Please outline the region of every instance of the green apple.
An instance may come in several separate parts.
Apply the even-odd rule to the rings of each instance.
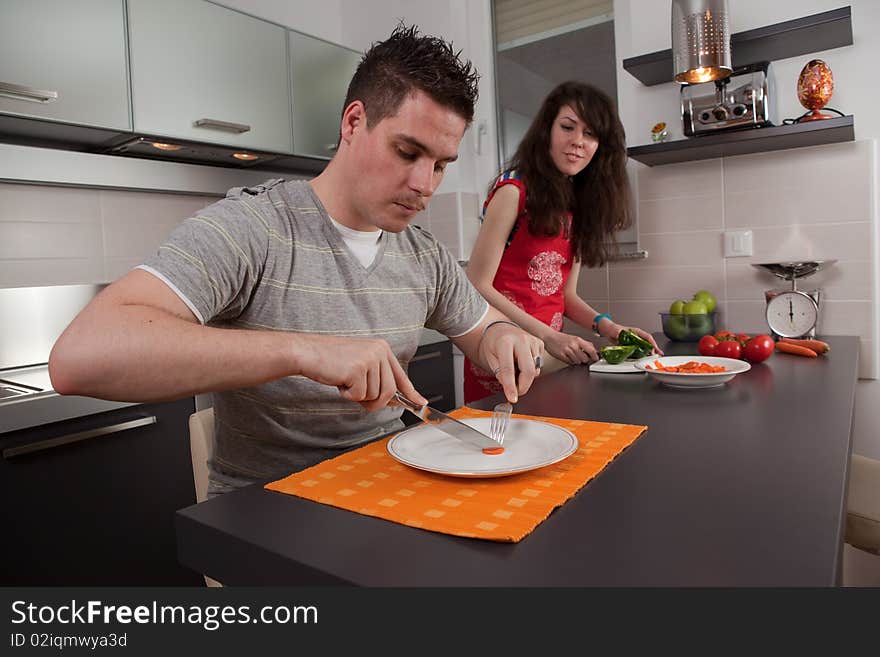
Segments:
[[[703,301],[693,300],[684,304],[683,311],[684,315],[703,315],[709,312],[706,305]]]
[[[687,332],[690,339],[695,340],[712,332],[712,322],[710,316],[707,314],[697,314],[686,317],[688,326]]]
[[[693,300],[698,301],[702,301],[706,306],[708,313],[714,312],[717,306],[717,300],[711,293],[706,290],[701,290],[693,295]]]
[[[686,303],[682,300],[675,300],[671,305],[669,311],[670,314],[679,315],[683,314],[683,309]]]
[[[688,329],[687,318],[682,315],[671,315],[666,318],[666,321],[664,327],[664,332],[671,340],[682,341],[688,337]]]

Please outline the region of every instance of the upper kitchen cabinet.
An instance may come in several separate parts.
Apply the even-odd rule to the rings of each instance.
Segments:
[[[130,130],[126,57],[124,0],[3,0],[0,24],[0,113],[9,117],[35,118],[64,123],[124,130]]]
[[[292,90],[294,151],[297,155],[327,159],[332,158],[336,148],[339,135],[341,115],[348,85],[360,61],[360,53],[298,32],[290,31],[290,73]]]
[[[287,34],[284,28],[202,0],[128,0],[128,17],[134,129],[137,133],[280,153],[292,153],[290,94],[287,64]]]

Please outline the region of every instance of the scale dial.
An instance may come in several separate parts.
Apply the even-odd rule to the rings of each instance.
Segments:
[[[806,293],[798,291],[783,291],[768,301],[766,311],[766,321],[773,332],[782,337],[797,338],[807,335],[815,328],[818,318],[818,305],[814,299]]]

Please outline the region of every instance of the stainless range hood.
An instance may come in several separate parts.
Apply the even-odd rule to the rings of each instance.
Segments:
[[[275,171],[287,171],[304,174],[321,172],[326,166],[329,159],[266,152],[203,142],[186,141],[173,138],[87,126],[66,124],[27,117],[0,115],[0,143],[45,148],[195,164],[202,164],[232,168],[265,169]]]
[[[216,165],[225,167],[287,169],[310,172],[320,172],[326,165],[326,160],[290,156],[222,145],[146,136],[133,136],[103,151],[108,154],[191,163]]]

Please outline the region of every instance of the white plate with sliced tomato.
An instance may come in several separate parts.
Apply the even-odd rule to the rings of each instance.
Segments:
[[[723,385],[738,375],[749,370],[751,366],[748,362],[731,358],[707,356],[686,355],[676,356],[648,357],[635,362],[635,367],[665,385],[678,388],[709,388]]]

